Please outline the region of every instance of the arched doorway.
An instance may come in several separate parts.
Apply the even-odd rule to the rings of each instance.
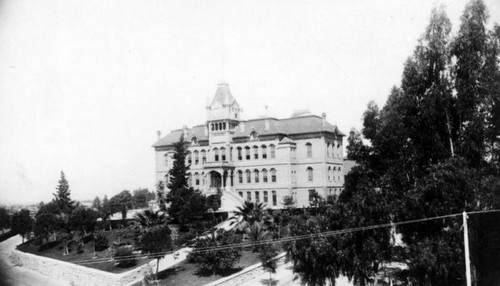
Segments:
[[[222,184],[222,178],[221,174],[216,171],[212,171],[209,173],[210,177],[210,188],[221,188]]]

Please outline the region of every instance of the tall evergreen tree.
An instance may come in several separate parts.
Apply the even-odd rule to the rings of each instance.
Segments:
[[[65,175],[63,171],[61,171],[61,175],[60,179],[56,188],[57,192],[53,194],[54,196],[54,200],[59,208],[60,212],[64,214],[70,214],[74,208],[75,206],[75,202],[71,199],[71,195],[68,181],[66,180]]]

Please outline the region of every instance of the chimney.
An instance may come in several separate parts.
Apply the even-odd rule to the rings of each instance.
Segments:
[[[184,125],[183,128],[183,134],[184,140],[187,140],[187,136],[188,130],[187,125]]]
[[[323,127],[326,127],[326,114],[324,111],[322,114],[322,123]]]
[[[240,125],[240,132],[245,132],[245,127],[244,122],[241,122]]]
[[[161,131],[159,130],[158,129],[157,134],[158,140],[160,140],[161,136]]]

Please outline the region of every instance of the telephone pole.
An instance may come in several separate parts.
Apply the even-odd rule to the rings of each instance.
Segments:
[[[464,239],[464,246],[465,258],[466,274],[466,278],[467,286],[471,286],[471,275],[470,270],[469,245],[468,232],[467,219],[467,215],[465,211],[462,213],[463,219]]]

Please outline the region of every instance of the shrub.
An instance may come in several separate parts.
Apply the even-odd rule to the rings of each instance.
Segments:
[[[184,233],[180,233],[175,241],[175,245],[180,246],[182,246],[187,243],[196,238],[196,233],[191,231],[191,232]]]
[[[95,234],[95,250],[97,251],[101,251],[106,249],[109,247],[109,243],[107,237],[101,232],[99,232]]]
[[[241,242],[241,237],[236,235],[231,231],[225,231],[220,228],[215,234],[197,241],[193,252],[188,255],[188,260],[196,263],[199,271],[210,271],[215,274],[232,268],[236,262],[238,262],[241,256],[241,248],[238,247],[218,250],[213,250],[196,252],[197,249],[201,249],[219,246],[229,245]]]
[[[137,262],[135,258],[134,256],[133,258],[133,248],[130,246],[120,246],[115,249],[113,256],[116,262],[116,266],[118,267],[125,268],[133,266],[135,266]]]

